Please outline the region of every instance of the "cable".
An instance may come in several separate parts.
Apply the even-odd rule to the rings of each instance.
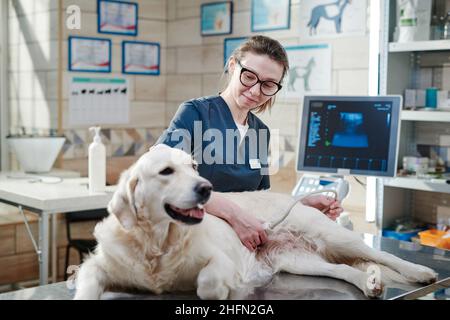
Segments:
[[[62,183],[64,179],[62,177],[54,176],[17,176],[7,175],[8,180],[9,179],[20,180],[28,180],[29,183],[34,183],[53,184],[57,184]],[[54,179],[56,181],[52,181],[47,178]]]
[[[365,188],[366,188],[366,184],[364,183],[355,176],[352,177],[359,183],[359,184]]]
[[[305,195],[303,195],[297,198],[295,198],[281,218],[272,222],[268,222],[264,223],[264,229],[273,229],[286,219],[295,205],[300,201],[308,197],[316,194],[329,193],[333,193],[336,200],[338,197],[337,191],[333,190],[329,189],[329,190],[325,189],[323,190],[319,190],[311,192]]]

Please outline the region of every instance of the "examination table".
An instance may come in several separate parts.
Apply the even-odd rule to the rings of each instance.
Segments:
[[[247,294],[239,299],[262,300],[271,299],[275,300],[308,299],[348,300],[367,299],[359,289],[345,281],[324,277],[300,276],[283,273],[275,276],[271,282],[265,286],[254,289],[252,293]],[[392,239],[364,234],[362,236],[366,244],[374,248],[388,252],[409,261],[427,266],[439,273],[439,281],[450,277],[450,251]],[[74,290],[68,288],[65,282],[58,283],[0,294],[0,299],[46,299],[60,299],[64,300],[73,298]],[[432,287],[433,288],[417,285],[408,286],[399,284],[389,285],[385,288],[382,299],[391,299],[400,297],[405,294],[419,292],[416,296],[424,296],[424,299],[450,299],[450,290],[448,286],[449,281],[444,280],[444,285]],[[155,295],[148,293],[128,293],[106,292],[101,299],[140,299],[157,300],[198,299],[194,292],[188,293]],[[431,294],[425,295],[422,288],[427,288]]]

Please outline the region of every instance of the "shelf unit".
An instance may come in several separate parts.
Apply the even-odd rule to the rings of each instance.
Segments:
[[[441,51],[450,50],[450,40],[433,40],[429,41],[421,41],[406,43],[402,43],[390,42],[388,48],[389,52],[407,52],[430,51]]]
[[[446,64],[450,63],[450,40],[440,40],[420,41],[408,43],[397,43],[392,41],[396,22],[396,1],[382,0],[381,7],[380,59],[379,70],[379,94],[403,94],[405,89],[410,88],[425,89],[418,86],[421,68],[426,64],[433,72]],[[430,180],[406,177],[398,177],[394,178],[380,178],[376,180],[376,225],[381,230],[392,225],[397,218],[418,217],[430,219],[424,222],[434,223],[436,216],[436,205],[443,204],[449,207],[450,201],[450,184],[430,182]],[[443,130],[450,136],[450,110],[403,110],[401,116],[401,128],[398,161],[400,167],[403,156],[407,156],[415,153],[417,144],[422,144],[427,141],[434,145],[450,139],[439,139],[435,137]],[[419,198],[430,197],[429,201],[417,208],[418,201],[416,197],[421,194]],[[444,84],[434,82],[439,77],[432,77],[434,86],[440,86]],[[433,1],[440,1],[448,10],[449,0],[446,4],[439,0]],[[450,87],[445,87],[447,91]]]
[[[418,121],[439,122],[450,122],[450,111],[417,111],[403,110],[401,114],[401,120],[404,121]]]
[[[400,188],[420,191],[435,192],[445,193],[450,194],[450,184],[446,184],[445,182],[434,182],[434,180],[423,179],[406,177],[397,177],[395,178],[387,178],[383,180],[384,186],[396,188]]]

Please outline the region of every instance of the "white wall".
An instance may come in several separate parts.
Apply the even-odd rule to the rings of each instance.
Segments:
[[[132,89],[130,123],[129,128],[153,128],[160,131],[169,123],[180,103],[185,100],[206,95],[217,94],[223,69],[223,38],[252,35],[250,28],[250,18],[251,0],[234,0],[233,34],[225,36],[200,37],[200,5],[212,0],[138,0],[140,16],[138,37],[124,37],[97,33],[96,0],[63,0],[64,9],[71,4],[79,5],[82,10],[82,31],[64,31],[63,40],[64,95],[62,130],[74,129],[67,122],[67,85],[69,77],[78,73],[67,73],[67,36],[78,35],[111,38],[113,42],[113,58],[112,75],[123,76],[120,72],[121,51],[120,46],[122,39],[160,42],[162,48],[161,57],[162,71],[160,77],[128,76]],[[19,126],[25,126],[28,131],[43,131],[57,128],[57,42],[57,0],[10,0],[11,5],[10,14],[10,95],[11,129],[16,132]],[[301,8],[301,0],[291,0],[291,26],[289,30],[266,32],[268,36],[274,37],[284,45],[295,45],[315,43],[329,43],[332,49],[332,94],[368,94],[369,35],[346,37],[308,41],[299,37],[299,16]],[[295,152],[288,151],[286,145],[296,146],[301,112],[301,101],[295,103],[284,101],[281,94],[271,113],[260,116],[270,128],[280,130],[284,155],[283,165],[293,173],[289,176],[296,177],[293,167]],[[361,207],[364,200],[364,193],[358,184],[353,187],[355,196],[349,198],[347,205]]]
[[[251,0],[233,0],[234,7],[233,20],[233,34],[224,36],[218,36],[200,37],[200,4],[212,1],[206,0],[168,0],[167,59],[167,103],[166,123],[169,122],[179,105],[184,100],[206,95],[218,94],[219,84],[223,69],[223,43],[225,37],[252,36],[250,21]],[[369,60],[369,34],[368,29],[365,35],[329,39],[325,38],[307,41],[299,37],[299,18],[302,0],[291,0],[291,26],[289,30],[273,31],[261,33],[279,40],[283,45],[301,45],[315,43],[329,43],[332,49],[332,94],[364,95],[368,94]],[[281,148],[289,144],[296,147],[299,128],[299,122],[302,110],[301,101],[294,103],[283,100],[281,91],[272,112],[259,116],[272,129],[278,129],[282,137]],[[346,207],[363,210],[365,195],[362,187],[351,179],[352,191],[346,202]],[[291,173],[292,180],[288,182],[294,185],[296,176],[294,167],[295,153],[285,150],[283,164]],[[283,174],[283,181],[289,175]],[[368,12],[367,25],[370,17]]]
[[[9,0],[9,95],[10,129],[13,134],[19,132],[20,127],[24,127],[27,133],[45,133],[52,129],[56,129],[57,123],[57,109],[56,98],[48,96],[49,86],[47,82],[48,75],[56,71],[57,66],[55,62],[57,58],[56,25],[57,15],[56,6],[57,2],[49,0],[34,1],[24,0]]]
[[[166,51],[167,7],[166,0],[140,0],[132,2],[138,3],[139,9],[138,33],[137,37],[129,36],[102,34],[97,32],[97,1],[89,0],[64,0],[64,9],[69,5],[79,5],[82,10],[82,27],[80,31],[64,29],[63,66],[67,69],[67,37],[73,35],[104,38],[112,39],[112,73],[105,76],[128,78],[131,89],[130,120],[129,125],[111,125],[110,128],[121,128],[128,127],[132,128],[143,127],[148,128],[163,127],[165,118],[166,80]],[[161,47],[161,74],[157,76],[124,75],[121,73],[122,45],[122,40],[136,41],[159,42]],[[64,71],[65,84],[69,83],[69,77],[87,74]],[[52,87],[56,86],[57,76],[56,72],[48,74]],[[64,89],[64,115],[68,113],[67,89]],[[68,117],[64,117],[63,129],[75,129],[68,122]],[[56,96],[56,92],[51,92],[52,96]]]
[[[98,33],[97,20],[97,0],[8,0],[10,4],[9,17],[9,81],[10,87],[9,94],[10,130],[12,134],[21,133],[22,126],[26,133],[47,134],[58,131],[64,133],[70,146],[63,148],[63,159],[86,159],[90,136],[87,126],[74,126],[69,123],[68,96],[70,78],[74,76],[115,77],[123,77],[129,79],[130,91],[130,122],[125,125],[104,125],[103,129],[112,129],[115,145],[111,146],[112,141],[106,141],[109,156],[122,147],[127,150],[137,144],[143,145],[135,153],[144,153],[154,138],[148,138],[147,130],[151,130],[151,136],[158,136],[164,129],[166,109],[166,78],[167,0],[136,0],[139,6],[139,31],[137,37],[105,34]],[[108,74],[93,74],[68,72],[68,38],[72,35],[112,39],[112,72]],[[123,75],[121,71],[122,51],[122,40],[158,42],[161,47],[161,75],[155,76]],[[81,30],[69,30],[65,27],[66,9],[69,5],[78,5],[81,10]],[[62,37],[62,56],[59,58],[58,25],[58,2],[62,4],[60,14],[63,20]],[[62,98],[60,111],[58,97],[58,62],[60,58],[62,67]],[[74,135],[82,139],[83,143],[74,145]],[[128,129],[140,130],[140,134],[133,131],[126,133]],[[11,161],[15,169],[15,161]]]

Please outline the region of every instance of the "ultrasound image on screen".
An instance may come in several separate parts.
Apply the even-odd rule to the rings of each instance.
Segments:
[[[367,135],[364,130],[363,126],[364,118],[362,113],[340,112],[340,127],[334,134],[332,140],[332,147],[357,148],[368,148],[368,139]]]
[[[308,116],[307,142],[304,157],[304,163],[305,167],[339,168],[359,170],[386,171],[389,152],[389,140],[390,136],[392,107],[391,102],[345,101],[311,101]]]

